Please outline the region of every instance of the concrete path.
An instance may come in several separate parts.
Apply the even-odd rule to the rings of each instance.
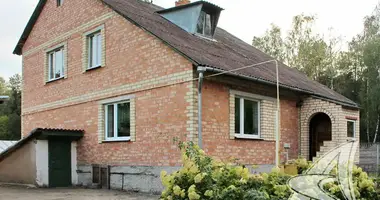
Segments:
[[[106,190],[78,189],[47,189],[33,188],[29,188],[14,186],[4,186],[0,185],[0,200],[158,200],[159,196],[148,195],[144,194],[134,193],[130,193],[118,191]]]

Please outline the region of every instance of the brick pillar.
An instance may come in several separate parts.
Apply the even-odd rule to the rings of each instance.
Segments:
[[[185,5],[191,3],[191,1],[189,0],[179,0],[175,2],[175,6],[180,6]]]

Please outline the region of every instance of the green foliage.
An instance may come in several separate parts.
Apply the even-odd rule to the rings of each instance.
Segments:
[[[321,35],[313,34],[313,29],[316,18],[313,16],[308,16],[301,14],[303,15],[298,15],[293,18],[293,25],[284,38],[282,35],[282,30],[277,26],[271,23],[271,26],[262,37],[254,37],[253,41],[253,45],[282,62],[298,69],[306,74],[314,80],[320,81],[327,85],[332,85],[332,78],[336,76],[336,71],[332,69],[332,68],[336,54],[335,45],[339,42],[339,38],[332,37],[326,42]]]
[[[361,108],[360,134],[361,140],[369,143],[373,143],[380,140],[380,101],[377,100],[380,98],[380,6],[377,6],[371,14],[364,18],[362,32],[352,38],[352,40],[346,44],[342,43],[340,37],[336,37],[316,34],[313,30],[316,22],[316,17],[301,14],[294,17],[291,29],[285,32],[273,23],[262,37],[254,37],[253,41],[253,45],[277,59],[292,67],[296,68],[303,72],[312,79],[317,81],[344,95],[359,104]],[[342,51],[344,45],[348,46],[348,50]]]
[[[0,104],[0,117],[3,121],[0,130],[0,140],[17,140],[21,138],[21,79],[21,75],[17,74],[9,78],[9,82],[7,84],[4,79],[0,77],[0,91],[0,95],[7,95],[11,98],[3,104]]]
[[[250,200],[277,200],[288,199],[292,192],[287,185],[287,182],[291,176],[287,175],[277,169],[273,169],[271,173],[251,174],[248,169],[243,166],[222,162],[214,159],[208,156],[198,147],[191,143],[181,143],[183,167],[178,171],[168,175],[164,170],[161,174],[162,183],[166,187],[161,196],[161,200],[196,200],[200,199],[221,200],[229,199]],[[361,168],[355,167],[353,172],[354,188],[357,199],[373,199],[377,198],[374,188],[374,183]],[[333,195],[337,197],[341,197],[339,186],[335,183],[330,183],[324,186]],[[295,163],[300,172],[304,171],[309,168],[311,163],[303,159],[298,159]]]
[[[0,116],[0,140],[3,140],[8,138],[9,134],[8,130],[9,124],[9,118],[6,116]]]

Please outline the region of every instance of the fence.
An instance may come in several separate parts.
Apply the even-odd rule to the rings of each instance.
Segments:
[[[379,175],[380,171],[380,167],[379,169],[380,163],[380,143],[372,144],[361,143],[360,146],[360,161],[359,166],[364,169],[363,170],[372,175],[377,174]]]

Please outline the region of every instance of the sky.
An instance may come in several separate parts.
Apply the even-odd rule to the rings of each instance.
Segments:
[[[262,36],[269,27],[271,23],[278,25],[285,31],[290,29],[293,16],[303,13],[316,15],[317,19],[315,31],[320,34],[329,35],[329,28],[333,28],[333,32],[334,36],[341,36],[343,40],[348,41],[362,30],[362,23],[364,17],[372,12],[380,0],[232,0],[208,0],[226,10],[222,12],[218,26],[230,32],[250,44],[254,36]],[[32,13],[39,0],[0,0],[0,76],[6,79],[17,73],[21,73],[21,56],[13,55],[12,53],[16,44],[24,29]],[[163,7],[168,8],[174,6],[175,0],[153,0],[154,3]],[[65,0],[66,4],[74,0]]]

